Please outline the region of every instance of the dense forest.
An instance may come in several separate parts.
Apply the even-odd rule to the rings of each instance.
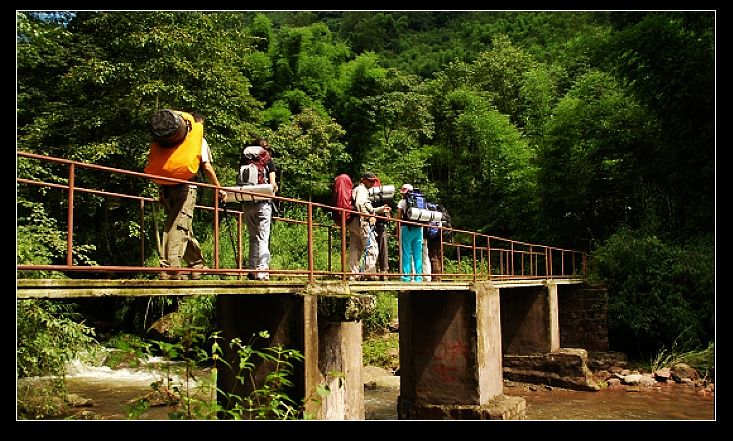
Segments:
[[[232,185],[241,148],[254,135],[266,136],[274,147],[283,196],[329,203],[332,179],[343,171],[355,177],[368,169],[387,183],[411,182],[448,208],[455,226],[520,240],[588,251],[593,279],[608,286],[610,348],[645,357],[666,346],[704,347],[715,338],[715,12],[262,12],[90,12],[25,12],[17,12],[17,150],[139,171],[143,170],[149,147],[148,119],[153,110],[166,107],[201,112],[206,118],[206,134],[221,182]],[[134,263],[139,226],[129,213],[90,195],[76,200],[77,262]],[[31,187],[17,186],[17,263],[49,264],[65,261],[65,203]],[[18,158],[15,173],[20,177],[65,182],[65,174]],[[155,184],[105,178],[106,190],[155,197]],[[100,187],[94,175],[83,175],[77,185]]]

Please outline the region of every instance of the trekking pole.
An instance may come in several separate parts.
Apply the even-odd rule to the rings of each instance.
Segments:
[[[235,244],[234,239],[232,235],[232,228],[227,228],[229,233],[230,241],[232,246],[234,262],[234,266],[237,267],[237,248]],[[222,206],[221,204],[224,214],[223,224],[228,224],[227,220],[231,217],[229,214],[226,203],[226,201],[222,201]]]

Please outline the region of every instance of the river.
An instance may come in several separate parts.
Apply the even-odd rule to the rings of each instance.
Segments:
[[[524,397],[527,404],[526,420],[684,420],[707,421],[717,420],[714,394],[705,394],[694,386],[672,383],[651,387],[619,386],[594,392],[569,390],[505,381],[504,394]],[[77,369],[65,378],[69,392],[92,400],[93,406],[77,409],[77,413],[84,411],[93,414],[95,419],[127,420],[126,403],[152,392],[150,384],[162,377],[160,372],[155,373],[148,370],[114,369],[76,365]],[[365,420],[397,420],[396,404],[399,393],[399,378],[388,374],[380,375],[379,368],[370,367],[364,371],[368,373],[369,381],[365,390]],[[137,418],[146,420],[168,420],[171,407],[157,406],[151,408]],[[180,383],[180,378],[174,376],[173,381]]]

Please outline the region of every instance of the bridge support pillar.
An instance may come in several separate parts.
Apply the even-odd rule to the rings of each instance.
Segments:
[[[241,399],[248,397],[254,390],[262,388],[268,374],[275,370],[274,363],[256,356],[241,356],[235,348],[230,347],[230,342],[235,338],[240,339],[243,346],[251,346],[260,351],[269,352],[269,348],[295,349],[303,355],[303,360],[292,359],[287,360],[293,364],[292,373],[287,377],[293,385],[282,391],[297,403],[301,403],[308,391],[313,391],[320,380],[318,373],[317,299],[314,295],[272,294],[266,296],[262,295],[218,295],[216,301],[217,326],[220,331],[223,358],[230,366],[217,362],[217,385],[220,390],[217,397],[219,404],[228,410],[232,410]],[[254,383],[250,380],[250,371],[239,372],[239,362],[245,358],[254,365],[251,372]],[[312,414],[317,410],[313,403],[306,402],[305,411]],[[242,418],[253,418],[257,415],[242,412]],[[259,334],[263,331],[267,331],[266,337]],[[237,380],[237,376],[242,376],[244,381]]]
[[[348,294],[348,288],[308,286],[302,294],[238,295],[221,295],[217,297],[217,320],[222,339],[223,358],[231,367],[218,363],[218,404],[231,411],[237,402],[263,386],[266,378],[276,368],[272,362],[256,357],[247,360],[253,364],[253,385],[248,372],[237,372],[241,356],[228,345],[233,338],[240,338],[243,345],[249,345],[261,351],[278,346],[288,350],[295,349],[303,355],[303,360],[290,359],[293,365],[292,374],[287,378],[294,384],[283,392],[297,404],[303,404],[305,412],[313,419],[340,420],[361,420],[365,418],[362,370],[362,318],[374,311],[374,296]],[[267,331],[269,336],[250,339],[262,331]],[[243,419],[256,417],[243,412]],[[246,380],[243,385],[237,378],[238,374]]]
[[[348,287],[340,291],[332,287],[326,288],[311,287],[311,292],[317,289],[321,291],[318,296],[318,317],[319,351],[318,366],[322,386],[328,389],[327,394],[321,397],[321,406],[315,418],[326,420],[365,420],[362,344],[362,319],[373,312],[375,307],[375,296],[348,294]]]
[[[400,331],[400,395],[398,399],[398,418],[403,419],[525,419],[526,403],[523,397],[503,396],[500,302],[498,289],[490,282],[478,282],[468,291],[439,292],[414,290],[400,293],[398,301]]]
[[[501,303],[502,317],[501,315],[502,347],[504,353],[522,355],[553,352],[560,348],[560,339],[558,305],[558,285],[550,281],[545,286],[514,287],[502,289]]]

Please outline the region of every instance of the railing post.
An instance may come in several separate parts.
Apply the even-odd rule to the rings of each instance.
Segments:
[[[219,245],[219,187],[214,189],[214,194],[213,198],[214,202],[214,253],[214,268],[219,269],[220,266]]]
[[[492,279],[491,266],[491,253],[490,236],[487,236],[487,269],[488,279]]]
[[[71,163],[69,169],[68,197],[67,218],[67,251],[66,262],[67,266],[73,266],[73,226],[74,196],[75,174],[75,165]]]
[[[587,278],[587,257],[586,253],[582,253],[582,272],[583,276]]]
[[[530,266],[529,271],[531,276],[534,276],[534,260],[533,262],[534,257],[533,250],[533,246],[531,245],[529,245],[529,264]]]
[[[314,283],[314,271],[313,230],[313,204],[309,201],[307,204],[307,229],[308,269],[308,277],[309,283]]]
[[[439,275],[441,279],[442,280],[445,267],[444,252],[443,241],[443,231],[442,225],[439,229],[440,237],[439,258],[441,263],[440,267],[441,269]]]
[[[346,220],[347,212],[341,209],[341,251],[341,280],[345,282],[347,277],[346,256]]]
[[[237,260],[238,270],[241,270],[243,267],[243,242],[242,238],[243,230],[243,220],[242,218],[243,214],[241,211],[238,213],[237,226],[237,236],[238,234],[237,243]],[[239,272],[239,278],[241,279],[243,273]]]
[[[565,259],[564,257],[566,252],[567,251],[563,250],[561,252],[561,276],[564,276],[565,274]]]
[[[476,281],[477,271],[477,267],[476,246],[476,234],[474,231],[472,234],[472,238],[473,260],[473,279],[474,283]]]
[[[144,249],[145,243],[144,239],[145,235],[144,233],[145,229],[144,214],[145,207],[145,203],[144,199],[139,199],[140,211],[140,265],[144,267],[145,260],[145,256]]]
[[[514,262],[515,258],[514,249],[514,241],[511,241],[511,257],[510,266],[511,276],[513,276],[515,275],[514,268]]]
[[[332,256],[331,252],[332,248],[332,227],[330,224],[327,228],[328,234],[328,245],[327,249],[329,250],[327,259],[328,265],[328,271],[332,273]]]

